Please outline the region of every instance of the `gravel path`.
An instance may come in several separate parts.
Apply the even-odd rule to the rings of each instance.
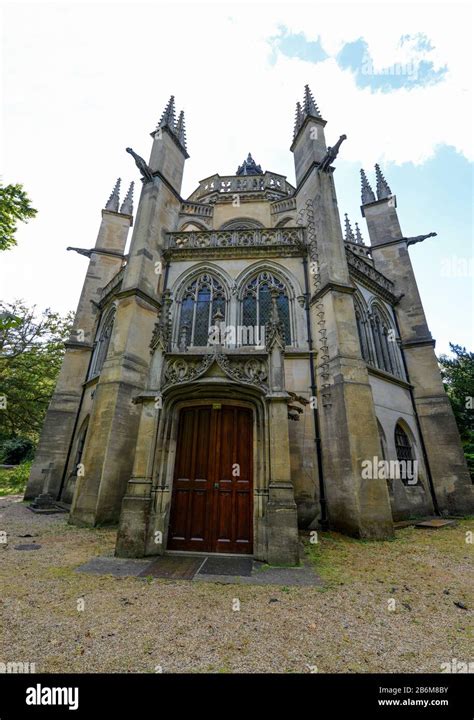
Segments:
[[[401,529],[392,542],[355,541],[333,533],[322,533],[318,545],[308,546],[317,570],[325,582],[325,587],[264,587],[88,575],[75,572],[75,568],[95,556],[113,553],[115,533],[112,529],[84,529],[68,526],[65,515],[39,516],[30,512],[17,496],[0,499],[0,531],[8,532],[8,544],[0,543],[0,662],[35,662],[36,672],[309,672],[415,672],[440,672],[440,664],[455,658],[465,662],[473,659],[472,629],[473,625],[472,562],[474,545],[466,542],[466,532],[474,529],[473,521],[461,521],[457,526],[438,530]],[[39,543],[40,549],[20,552],[13,547],[25,543]]]

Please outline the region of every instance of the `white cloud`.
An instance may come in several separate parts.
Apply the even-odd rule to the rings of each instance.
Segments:
[[[405,3],[364,6],[357,4],[241,4],[151,4],[11,5],[4,8],[3,126],[4,182],[23,182],[40,212],[38,218],[18,230],[19,247],[2,255],[2,296],[23,298],[64,310],[76,306],[87,261],[64,251],[67,245],[89,247],[94,244],[102,209],[118,174],[127,182],[136,177],[136,168],[124,149],[128,145],[147,158],[152,144],[148,133],[153,129],[171,92],[175,94],[179,109],[185,107],[191,160],[187,161],[183,194],[190,194],[200,179],[215,172],[232,173],[250,150],[261,166],[293,176],[290,147],[295,103],[308,81],[327,121],[326,136],[330,144],[345,131],[344,158],[370,166],[374,161],[421,163],[433,154],[438,145],[447,143],[472,159],[470,73],[465,50],[470,46],[468,8]],[[280,55],[271,66],[269,38],[277,34],[281,25],[314,41],[319,35],[328,54],[335,55],[345,43],[364,37],[377,67],[393,63],[401,35],[424,33],[436,48],[430,55],[438,68],[447,63],[450,71],[442,83],[424,88],[377,94],[358,88],[351,73],[340,69],[333,57],[317,65]]]

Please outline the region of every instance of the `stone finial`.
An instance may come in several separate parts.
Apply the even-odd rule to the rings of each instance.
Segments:
[[[279,296],[279,292],[277,288],[273,287],[271,289],[271,306],[270,317],[265,327],[265,345],[268,352],[276,345],[280,350],[284,351],[285,347],[285,334],[284,325],[279,316],[277,301]]]
[[[293,135],[295,138],[304,121],[304,115],[301,104],[299,101],[296,104],[294,131]]]
[[[379,164],[375,164],[376,180],[376,186],[377,198],[378,200],[390,197],[392,196],[392,192],[381,171]]]
[[[363,205],[373,202],[375,202],[375,195],[368,181],[365,173],[363,169],[360,170],[361,180],[361,201]]]
[[[158,124],[157,129],[161,127],[169,127],[175,133],[176,120],[175,115],[175,98],[172,94],[165,108]]]
[[[358,244],[364,245],[365,244],[360,230],[359,226],[357,222],[355,222],[355,242]]]
[[[320,112],[316,103],[309,87],[309,85],[305,85],[304,97],[303,108],[305,116],[311,115],[316,117],[321,118]]]
[[[345,241],[350,242],[356,242],[355,237],[347,214],[346,212],[344,216],[345,220]]]
[[[134,182],[132,181],[122,204],[120,208],[120,213],[124,214],[133,215],[133,200]]]
[[[120,197],[119,197],[121,181],[121,178],[118,178],[115,185],[113,190],[106,204],[105,209],[115,212],[118,212],[119,208]]]
[[[236,175],[259,175],[263,173],[261,166],[256,164],[250,152],[245,160],[244,160],[243,164],[239,166],[236,172]]]
[[[187,149],[186,144],[186,138],[185,121],[184,112],[182,109],[179,114],[178,120],[175,127],[175,133],[178,140],[182,146],[185,150]]]

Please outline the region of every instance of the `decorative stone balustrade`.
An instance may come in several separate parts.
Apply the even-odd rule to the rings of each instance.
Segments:
[[[296,198],[288,198],[281,200],[275,201],[271,206],[271,214],[277,214],[282,212],[286,212],[296,210]]]
[[[304,237],[302,228],[281,228],[233,230],[225,230],[190,232],[174,232],[168,233],[168,249],[210,248],[241,247],[260,247],[285,246],[304,247]]]
[[[346,248],[346,254],[350,270],[355,277],[360,279],[362,283],[368,284],[383,294],[390,303],[396,300],[394,293],[394,283],[387,278],[381,273],[375,269],[372,265],[361,257],[355,255],[352,250]]]
[[[206,196],[222,196],[235,194],[258,193],[268,193],[271,198],[273,193],[276,200],[283,196],[292,195],[295,189],[291,184],[287,182],[284,176],[269,172],[266,172],[262,175],[234,176],[221,176],[217,174],[202,181],[197,190],[190,196],[190,202],[197,201]]]
[[[181,213],[189,215],[193,215],[205,217],[212,217],[213,213],[213,206],[198,203],[186,202],[181,203]]]

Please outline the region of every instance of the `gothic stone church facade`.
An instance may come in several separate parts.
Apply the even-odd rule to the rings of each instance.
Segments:
[[[234,175],[206,177],[188,199],[181,198],[182,175],[187,154],[183,112],[176,121],[172,97],[155,131],[149,164],[129,149],[140,171],[142,186],[136,218],[132,223],[132,187],[120,206],[118,184],[105,207],[95,248],[77,250],[90,260],[57,387],[49,407],[26,494],[30,499],[46,491],[70,510],[70,523],[91,525],[118,523],[116,555],[133,557],[161,554],[169,550],[242,553],[274,564],[298,563],[298,528],[328,527],[361,538],[390,538],[394,521],[418,516],[467,514],[473,510],[473,492],[452,412],[444,390],[407,246],[426,237],[405,238],[400,228],[394,195],[376,165],[376,195],[362,170],[362,211],[371,245],[364,244],[360,230],[346,219],[342,233],[334,181],[334,162],[344,136],[331,148],[325,144],[325,122],[307,86],[302,104],[298,103],[293,142],[296,188],[278,173],[262,170],[249,155]],[[381,472],[384,460],[390,468],[417,467],[417,473]],[[127,255],[125,249],[131,224],[135,224]]]

